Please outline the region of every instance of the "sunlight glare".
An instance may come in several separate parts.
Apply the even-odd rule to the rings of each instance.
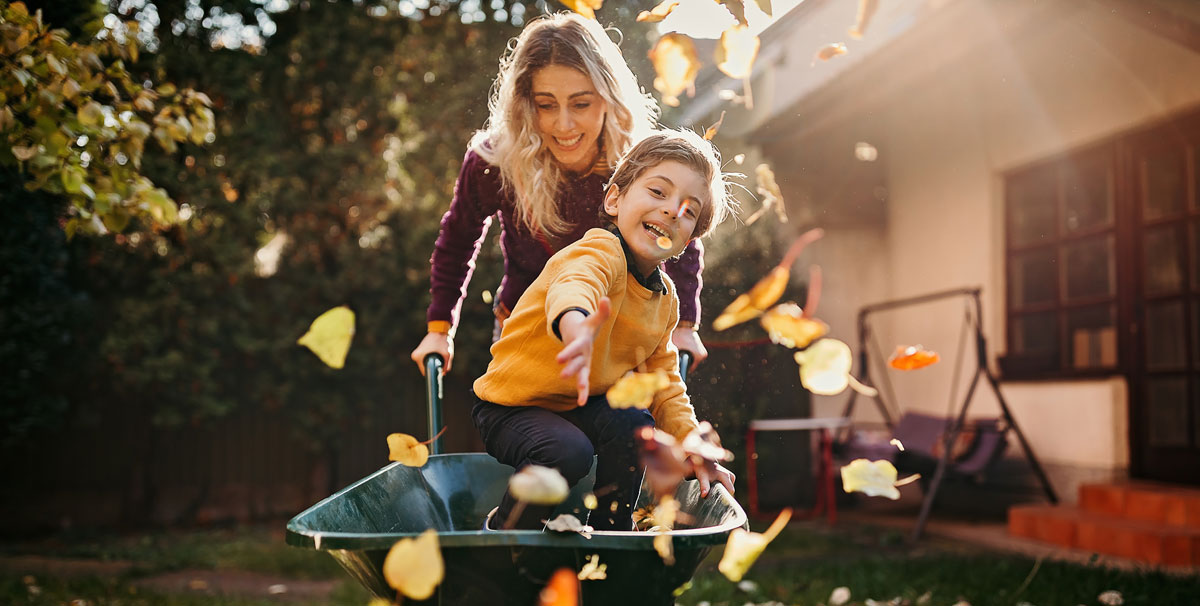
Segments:
[[[695,39],[718,39],[722,32],[737,22],[725,7],[715,2],[683,1],[658,26],[658,33],[663,34],[673,32],[683,33]],[[751,34],[758,35],[776,20],[798,5],[803,0],[773,0],[772,5],[773,18],[762,12],[754,2],[745,2],[745,13]]]

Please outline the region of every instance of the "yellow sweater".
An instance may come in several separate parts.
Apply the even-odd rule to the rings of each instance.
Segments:
[[[524,293],[503,326],[501,337],[491,348],[492,360],[485,374],[474,382],[474,393],[484,401],[507,406],[538,406],[559,412],[575,408],[578,393],[575,378],[560,378],[561,365],[554,359],[564,345],[550,327],[563,311],[577,306],[594,314],[600,297],[609,296],[613,312],[595,335],[590,376],[590,395],[604,394],[622,375],[643,365],[647,371],[666,370],[671,384],[656,395],[650,411],[658,427],[680,440],[698,425],[678,369],[678,352],[669,339],[678,319],[678,301],[673,283],[663,275],[667,293],[657,293],[641,285],[629,271],[624,249],[618,237],[603,229],[590,229],[582,239],[558,252],[549,260],[540,275]]]

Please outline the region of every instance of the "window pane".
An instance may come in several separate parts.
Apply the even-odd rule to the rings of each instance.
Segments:
[[[1069,234],[1079,230],[1111,225],[1113,221],[1113,199],[1112,192],[1111,163],[1109,154],[1099,154],[1084,158],[1070,164],[1064,168],[1064,188],[1065,204],[1062,231]]]
[[[1188,442],[1188,404],[1186,379],[1182,377],[1149,377],[1147,383],[1147,413],[1151,446],[1186,446]]]
[[[1074,368],[1111,368],[1117,365],[1117,344],[1114,305],[1106,304],[1069,311],[1066,317],[1069,353],[1068,358]]]
[[[1145,310],[1146,365],[1148,370],[1159,370],[1180,368],[1186,363],[1185,334],[1184,330],[1183,303],[1179,301],[1163,303],[1147,304]]]
[[[1066,284],[1066,299],[1073,300],[1086,297],[1114,295],[1115,289],[1114,239],[1110,234],[1098,237],[1085,239],[1066,245],[1064,249]]]
[[[1178,292],[1182,285],[1182,269],[1180,265],[1180,249],[1181,241],[1177,224],[1146,229],[1144,240],[1144,262],[1143,271],[1146,294],[1153,294]]]
[[[1054,354],[1059,351],[1058,338],[1058,331],[1055,312],[1041,313],[1017,316],[1013,317],[1013,345],[1016,353],[1025,354]]]
[[[1057,237],[1055,230],[1055,220],[1057,197],[1057,171],[1053,168],[1041,168],[1008,180],[1009,235],[1012,245],[1019,246],[1051,241]]]
[[[1186,193],[1184,185],[1184,166],[1182,150],[1174,149],[1165,149],[1147,156],[1143,162],[1145,183],[1144,190],[1143,215],[1145,219],[1150,220],[1175,214],[1183,210]]]
[[[1056,301],[1056,288],[1057,272],[1056,254],[1054,249],[1044,249],[1011,256],[1009,289],[1011,298],[1010,304],[1016,308],[1032,304],[1052,302]]]

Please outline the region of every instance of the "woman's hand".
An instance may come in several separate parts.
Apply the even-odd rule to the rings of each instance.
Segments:
[[[430,354],[439,354],[444,360],[444,372],[450,371],[453,354],[453,343],[449,335],[444,333],[431,332],[426,335],[418,346],[411,354],[411,358],[418,366],[423,376],[426,372],[424,358]]]
[[[559,330],[564,344],[563,348],[556,357],[556,361],[564,366],[560,376],[565,379],[575,375],[578,391],[577,405],[582,406],[586,403],[589,393],[589,381],[591,360],[596,328],[606,321],[611,311],[611,305],[608,297],[602,297],[598,303],[596,312],[587,317],[575,310],[566,312],[559,320]]]
[[[679,351],[686,351],[693,354],[693,359],[688,371],[694,371],[698,365],[708,357],[708,353],[701,341],[697,332],[691,326],[677,326],[673,332],[671,337],[671,341]]]
[[[710,492],[711,485],[715,482],[719,483],[724,486],[730,495],[734,494],[734,483],[736,478],[734,474],[719,464],[713,463],[702,465],[697,465],[694,470],[695,477],[700,483],[702,497],[707,497]]]

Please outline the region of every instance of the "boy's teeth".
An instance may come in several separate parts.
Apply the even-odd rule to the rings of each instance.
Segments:
[[[663,231],[655,226],[650,224],[644,224],[644,227],[648,230],[653,232],[661,236],[665,237],[667,234]]]

